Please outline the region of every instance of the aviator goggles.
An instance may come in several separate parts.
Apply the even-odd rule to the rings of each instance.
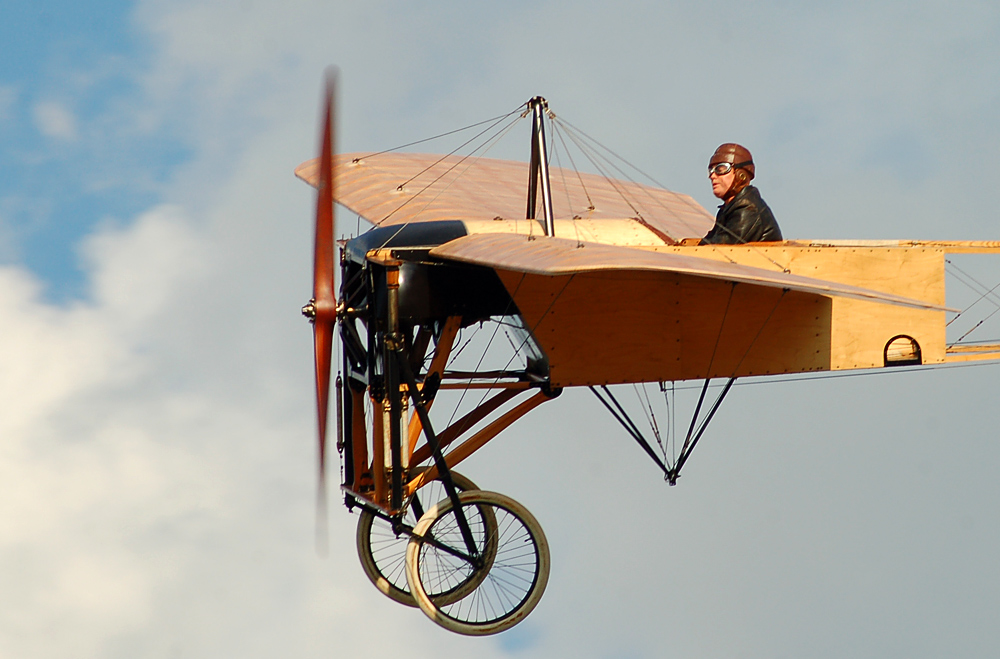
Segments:
[[[709,166],[709,177],[713,174],[720,176],[726,175],[735,167],[741,167],[753,164],[751,160],[746,162],[736,163],[736,164],[725,162]]]

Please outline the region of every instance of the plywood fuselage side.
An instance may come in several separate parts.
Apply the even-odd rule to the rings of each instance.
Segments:
[[[936,247],[884,247],[880,246],[798,247],[786,246],[745,246],[689,247],[685,248],[657,247],[654,251],[672,251],[775,270],[782,265],[794,274],[853,285],[938,304],[945,305],[945,249]],[[832,319],[830,331],[830,370],[875,368],[884,366],[884,348],[894,336],[907,335],[915,339],[920,347],[923,364],[945,363],[946,341],[944,312],[923,310],[840,297],[832,300]]]
[[[884,366],[884,346],[900,333],[915,338],[920,346],[924,363],[944,362],[944,313],[745,284],[667,272],[607,271],[563,276],[532,275],[498,269],[500,277],[549,358],[553,386],[569,386],[811,372]],[[664,247],[659,249],[735,262],[778,270],[761,252],[797,274],[831,280],[944,304],[943,251],[935,249],[755,247]]]
[[[830,299],[823,296],[739,284],[673,273],[611,271],[563,276],[532,275],[502,270],[497,272],[513,296],[520,312],[549,358],[551,383],[558,387],[650,381],[682,380],[736,375],[754,375],[828,370],[829,353]]]

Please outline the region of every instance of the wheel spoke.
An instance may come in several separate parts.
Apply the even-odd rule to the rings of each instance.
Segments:
[[[407,582],[405,561],[407,544],[410,538],[408,533],[395,534],[389,521],[366,510],[360,514],[357,536],[357,547],[360,559],[367,576],[378,589],[393,600],[409,606],[416,606]],[[467,582],[472,575],[470,569],[463,578],[454,576],[457,565],[469,566],[466,562],[443,551],[438,551],[435,558],[440,576],[428,582],[431,596],[437,601],[452,602],[465,596],[473,586]],[[418,493],[425,508],[445,497],[441,482],[435,480],[421,488]],[[460,474],[452,472],[452,477],[457,489],[464,492],[479,489],[474,483]],[[410,508],[403,520],[403,524],[411,530],[417,521]]]
[[[460,545],[465,542],[458,531],[450,501],[442,501],[440,506],[426,514],[418,523],[407,550],[406,569],[411,591],[423,611],[437,623],[455,632],[472,635],[492,634],[509,628],[525,617],[538,602],[547,582],[549,563],[547,543],[540,527],[527,510],[509,498],[490,492],[464,492],[459,498],[470,521],[476,545],[486,559],[483,568],[476,570],[467,562],[450,555],[450,561],[443,561],[440,550],[420,539],[429,533],[440,543]],[[476,585],[463,599],[444,602],[427,593],[440,586],[439,579],[449,582],[460,577]]]

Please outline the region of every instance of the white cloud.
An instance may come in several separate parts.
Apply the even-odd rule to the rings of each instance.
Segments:
[[[196,655],[201,656],[328,656],[334,647],[359,647],[373,605],[400,634],[382,641],[388,652],[406,652],[412,639],[422,638],[429,654],[434,630],[416,611],[388,608],[356,568],[351,515],[333,515],[331,559],[319,560],[313,550],[313,423],[308,326],[296,310],[308,295],[308,187],[294,183],[292,198],[271,183],[279,171],[291,181],[290,169],[259,156],[289,149],[280,131],[255,138],[250,156],[233,159],[234,169],[211,203],[194,210],[170,205],[150,209],[125,228],[104,228],[81,246],[93,288],[88,302],[55,308],[39,301],[39,286],[21,271],[9,267],[0,273],[2,393],[0,495],[7,504],[0,525],[0,581],[10,596],[0,608],[0,655],[35,657]],[[469,646],[467,639],[445,639],[443,648]]]
[[[61,140],[72,141],[77,138],[77,119],[70,109],[64,105],[53,101],[44,101],[36,104],[33,109],[33,115],[36,127],[44,136]]]
[[[525,502],[546,529],[553,550],[553,575],[542,603],[518,632],[492,640],[459,638],[442,632],[419,613],[391,603],[367,584],[354,553],[353,516],[333,505],[330,560],[318,560],[312,550],[313,430],[309,328],[296,311],[309,296],[311,191],[291,176],[292,167],[312,155],[320,71],[332,60],[344,69],[343,141],[348,149],[383,147],[500,112],[541,91],[574,122],[708,204],[703,162],[715,144],[735,134],[756,137],[772,169],[761,177],[789,235],[847,233],[875,215],[880,234],[958,223],[983,239],[996,231],[989,199],[972,196],[948,168],[965,160],[989,102],[956,63],[939,74],[955,86],[947,101],[935,105],[916,72],[934,56],[872,18],[859,33],[850,17],[760,9],[720,21],[714,7],[685,11],[669,6],[598,8],[582,18],[558,3],[535,7],[476,10],[457,5],[418,11],[383,3],[304,3],[279,9],[245,3],[140,4],[135,22],[154,45],[143,96],[107,120],[169,122],[198,150],[176,175],[164,200],[121,228],[103,228],[81,245],[92,287],[88,301],[58,308],[40,302],[38,284],[17,267],[0,269],[0,499],[6,503],[0,522],[0,655],[34,657],[461,655],[581,656],[704,656],[985,655],[996,646],[1000,575],[995,564],[998,449],[990,430],[997,422],[991,370],[975,370],[735,389],[676,488],[667,488],[641,454],[583,392],[571,392],[537,410],[462,467],[476,482]],[[889,132],[876,107],[889,97],[929,150],[941,132],[951,135],[936,193],[914,199],[890,175],[851,170],[850,159]],[[798,107],[814,110],[814,119],[780,139],[768,137],[779,109]],[[50,118],[35,117],[46,135],[70,140],[77,130],[64,106],[50,104]],[[733,55],[731,38],[740,18],[753,19],[760,51]],[[870,72],[883,41],[903,70]],[[961,41],[997,16],[990,12],[974,26],[948,28]],[[989,46],[976,41],[980,74],[990,73]],[[820,24],[843,48],[815,48]],[[834,176],[815,169],[827,151],[834,152]],[[964,90],[981,94],[975,104],[956,101]],[[976,139],[995,144],[995,127]],[[931,109],[908,112],[908,98]],[[544,66],[532,52],[546,43]]]

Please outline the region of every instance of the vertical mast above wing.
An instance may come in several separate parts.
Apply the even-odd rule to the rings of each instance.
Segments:
[[[541,177],[545,235],[554,237],[554,225],[552,200],[548,164],[548,159],[544,129],[544,115],[548,108],[547,102],[542,96],[537,96],[528,101],[527,105],[533,116],[532,122],[531,158],[530,162],[526,219],[533,220],[536,216],[536,205],[538,181]]]

